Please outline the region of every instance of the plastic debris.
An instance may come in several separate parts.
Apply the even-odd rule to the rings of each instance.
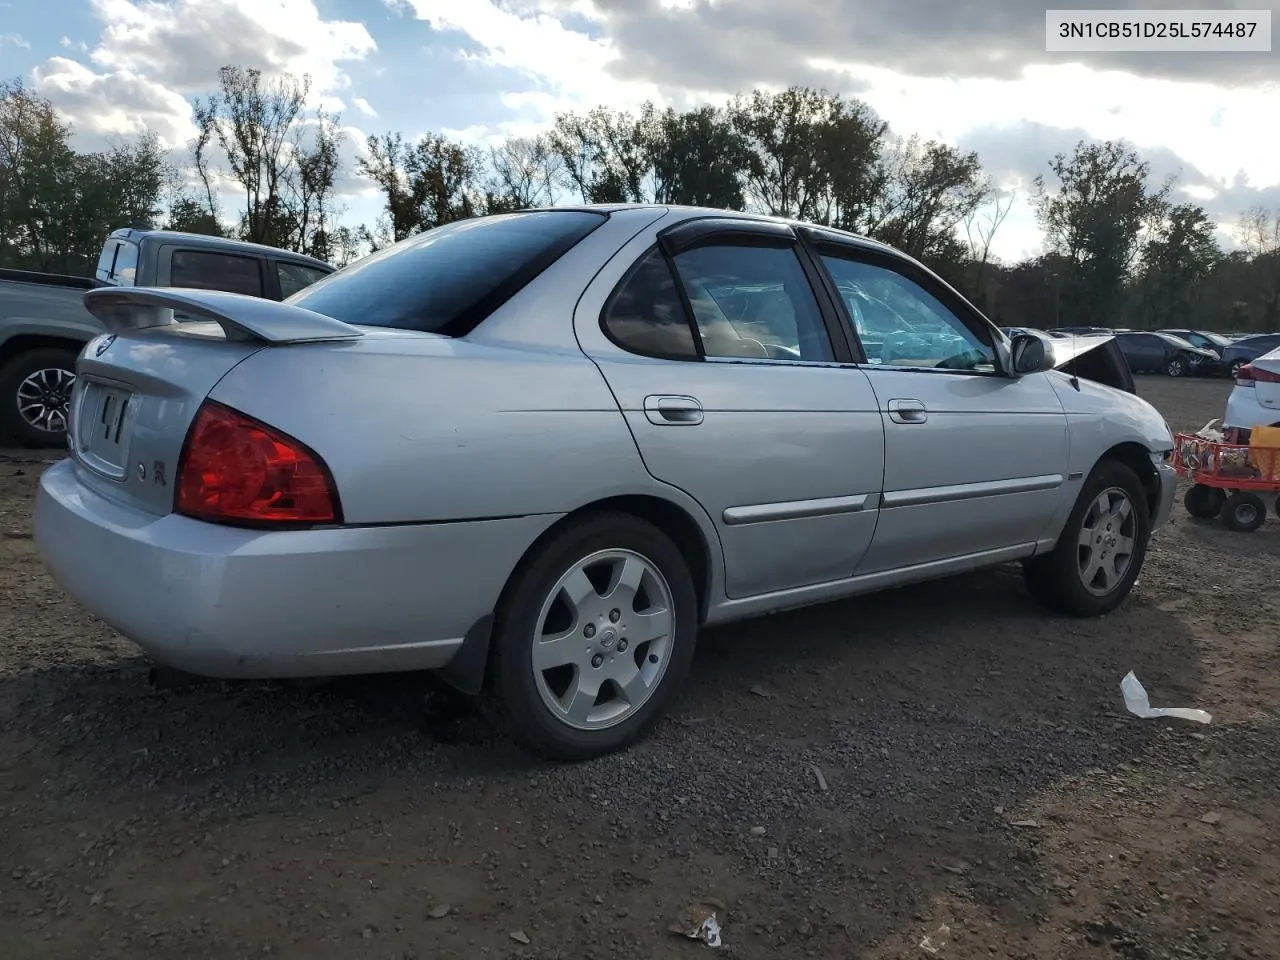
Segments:
[[[669,927],[669,931],[687,938],[699,941],[712,948],[721,948],[723,944],[721,927],[717,915],[717,910],[723,911],[725,907],[717,901],[704,900],[691,903],[684,910],[680,920]]]
[[[919,947],[928,953],[936,955],[946,946],[951,933],[949,926],[943,923],[934,933],[925,936],[920,942]]]
[[[524,933],[523,930],[517,930],[509,934],[511,940],[512,940],[523,945],[529,945],[531,941],[527,934]]]
[[[820,791],[825,792],[828,790],[828,784],[819,766],[813,765],[811,769],[816,779]]]
[[[1212,718],[1210,713],[1200,709],[1190,708],[1151,708],[1147,692],[1131,670],[1122,680],[1121,687],[1127,709],[1136,716],[1143,718],[1151,718],[1168,717],[1185,719],[1209,725]]]

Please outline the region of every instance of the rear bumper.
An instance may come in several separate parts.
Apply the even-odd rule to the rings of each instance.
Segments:
[[[303,531],[264,532],[217,526],[175,515],[157,517],[113,502],[78,482],[75,463],[67,459],[49,468],[42,476],[35,512],[36,545],[50,574],[80,604],[138,645],[157,662],[200,675],[224,678],[308,677],[440,668],[451,662],[472,626],[492,611],[509,574],[532,541],[558,518],[550,515],[485,521]]]
[[[1236,386],[1228,396],[1223,419],[1223,426],[1229,428],[1233,427],[1247,429],[1274,424],[1280,421],[1280,410],[1263,406],[1257,399],[1257,388],[1240,387]]]

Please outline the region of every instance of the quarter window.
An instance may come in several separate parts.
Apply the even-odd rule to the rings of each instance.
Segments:
[[[979,372],[995,372],[994,348],[984,342],[953,313],[930,293],[907,277],[875,264],[827,255],[822,258],[849,312],[870,363],[902,367],[933,368]]]
[[[275,266],[281,291],[282,298],[287,298],[328,275],[327,273],[304,265],[277,261]]]
[[[613,341],[629,352],[672,359],[698,359],[698,348],[673,275],[666,259],[657,248],[653,248],[636,264],[607,304],[603,318],[603,328]]]

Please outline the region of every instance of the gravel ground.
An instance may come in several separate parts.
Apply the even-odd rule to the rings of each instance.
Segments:
[[[421,678],[362,679],[314,689],[270,684],[218,684],[153,692],[138,652],[65,598],[43,572],[30,541],[32,492],[41,464],[0,461],[0,825],[0,951],[7,960],[38,957],[563,958],[697,957],[710,949],[667,932],[692,901],[719,902],[727,956],[747,958],[1276,958],[1280,952],[1274,892],[1280,885],[1274,584],[1280,574],[1280,519],[1248,536],[1175,512],[1175,523],[1156,539],[1136,593],[1115,615],[1086,622],[1051,617],[1032,604],[1014,571],[995,571],[717,629],[704,635],[684,704],[647,742],[625,754],[571,767],[536,763],[503,742],[478,718],[430,694]],[[1220,415],[1228,383],[1142,379],[1139,388],[1181,430]],[[1133,668],[1159,705],[1203,706],[1214,724],[1135,719],[1124,711],[1118,681]]]

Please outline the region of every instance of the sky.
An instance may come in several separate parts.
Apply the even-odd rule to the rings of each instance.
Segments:
[[[19,77],[52,101],[75,128],[78,147],[94,150],[114,137],[152,129],[176,152],[193,136],[189,99],[209,92],[223,63],[310,75],[315,103],[341,112],[349,171],[340,185],[347,223],[372,222],[381,205],[373,189],[354,173],[354,160],[367,134],[398,131],[412,137],[431,131],[481,143],[545,129],[559,112],[599,105],[632,110],[647,100],[680,107],[723,102],[740,91],[800,83],[858,97],[875,109],[894,131],[975,150],[1001,190],[1012,191],[1015,205],[994,239],[995,253],[1008,261],[1039,254],[1042,240],[1029,203],[1034,176],[1048,172],[1049,159],[1084,139],[1126,139],[1150,163],[1154,180],[1178,176],[1176,199],[1201,202],[1219,224],[1222,242],[1230,246],[1234,222],[1250,207],[1280,208],[1280,53],[1045,53],[1045,4],[1020,0],[470,0],[0,0],[0,77]],[[1280,0],[1200,1],[1198,9],[1269,9],[1280,25]],[[1150,5],[1057,0],[1055,8],[1137,8]]]

